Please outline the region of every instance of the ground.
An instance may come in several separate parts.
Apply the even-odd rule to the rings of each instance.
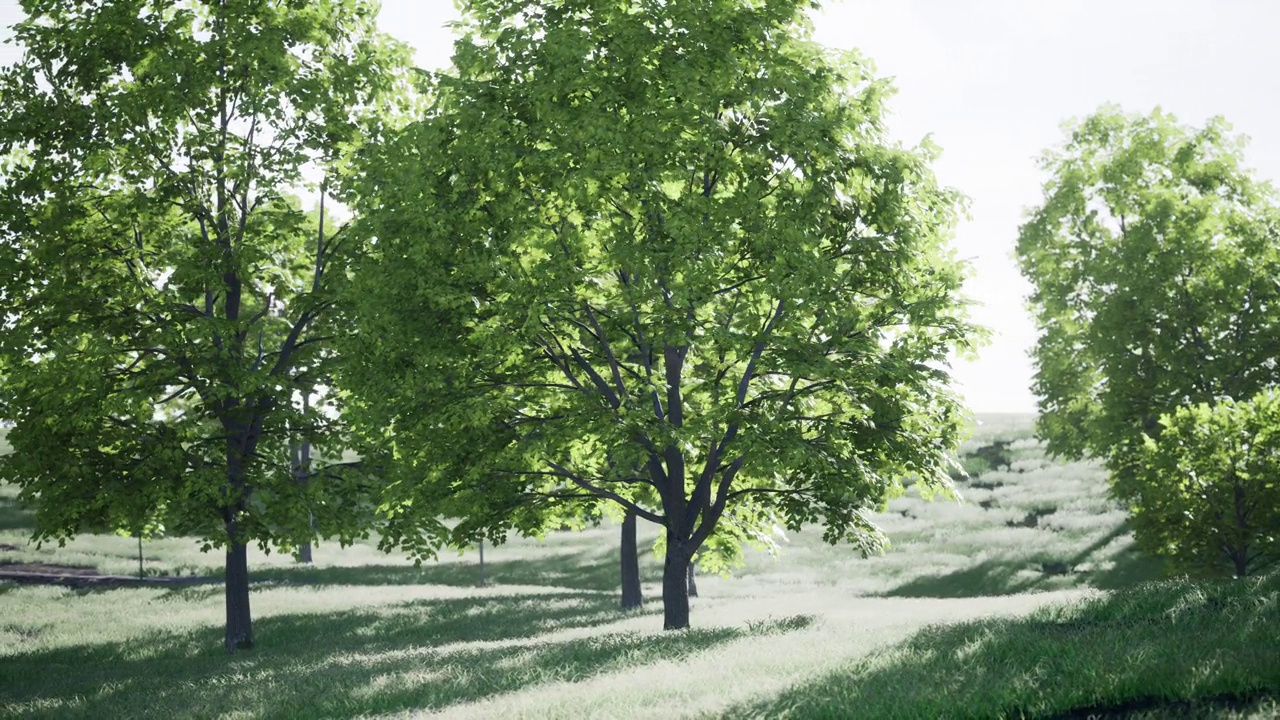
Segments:
[[[364,542],[345,549],[322,543],[310,568],[278,555],[252,555],[256,649],[228,657],[221,649],[222,591],[219,586],[86,588],[0,584],[0,714],[26,717],[395,717],[439,714],[449,717],[1280,717],[1280,576],[1242,581],[1163,580],[1162,565],[1138,553],[1097,465],[1047,461],[1025,417],[988,417],[962,452],[972,477],[957,482],[962,500],[924,500],[911,490],[890,502],[879,518],[894,545],[884,556],[863,559],[846,548],[824,546],[816,529],[790,534],[776,559],[757,553],[731,578],[700,577],[690,632],[661,632],[659,561],[647,552],[642,561],[647,605],[639,614],[618,611],[618,528],[609,526],[485,548],[489,587],[479,588],[475,551],[448,555],[419,569]],[[137,574],[136,540],[109,536],[83,537],[62,548],[33,548],[24,539],[31,518],[15,504],[12,488],[0,488],[0,561],[87,567],[110,574]],[[144,542],[144,575],[191,577],[218,574],[221,555],[200,553],[189,539],[169,538]],[[642,544],[657,532],[642,525]]]

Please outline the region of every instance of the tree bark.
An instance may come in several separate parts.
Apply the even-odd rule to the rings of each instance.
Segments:
[[[226,609],[226,626],[225,645],[227,652],[252,648],[253,644],[247,563],[247,546],[239,539],[234,531],[234,520],[228,529],[231,542],[226,553],[225,599]]]
[[[305,487],[310,481],[311,443],[305,439],[291,447],[291,451],[295,481],[301,486]],[[312,553],[312,543],[309,539],[299,547],[297,557],[298,562],[309,564],[313,562]],[[309,399],[304,392],[303,399],[303,410],[305,414],[309,409]],[[309,510],[308,515],[310,531],[314,532],[315,527],[314,518]]]
[[[664,565],[663,584],[664,630],[684,629],[690,627],[688,569],[691,558],[691,554],[676,534],[668,530],[666,556]]]
[[[247,544],[239,531],[238,520],[247,500],[243,468],[243,445],[233,440],[228,440],[227,467],[227,484],[224,490],[229,496],[229,504],[222,508],[227,543],[225,577],[225,598],[226,620],[224,645],[228,653],[253,647],[247,562]]]
[[[625,610],[641,608],[643,604],[643,599],[639,573],[637,543],[636,537],[637,517],[634,511],[627,511],[623,521],[621,533],[621,559],[620,563],[622,595],[621,600],[621,607]]]
[[[478,543],[479,557],[479,574],[478,587],[486,587],[489,583],[486,574],[484,562],[484,542],[482,538]]]
[[[697,588],[695,580],[695,570],[696,566],[694,562],[690,561],[687,567],[687,575],[688,597],[693,598],[698,596]]]

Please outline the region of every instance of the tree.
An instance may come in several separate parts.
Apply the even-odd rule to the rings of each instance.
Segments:
[[[621,609],[637,609],[643,607],[643,596],[639,571],[639,561],[636,534],[637,524],[636,511],[627,509],[621,527],[620,552],[621,595]]]
[[[607,500],[662,528],[664,626],[689,626],[686,566],[730,517],[753,531],[778,516],[792,529],[822,522],[825,539],[875,552],[884,540],[870,516],[904,475],[917,475],[930,487],[947,487],[949,457],[964,421],[947,372],[948,355],[974,335],[957,294],[964,270],[945,247],[962,199],[934,182],[930,149],[909,150],[886,141],[882,114],[889,89],[857,55],[828,52],[810,40],[804,1],[703,0],[682,2],[469,2],[450,72],[437,76],[429,112],[366,160],[357,192],[361,227],[377,243],[355,272],[342,384],[352,395],[350,417],[409,469],[388,491],[392,537],[414,551],[419,533],[435,534],[438,514],[459,513],[476,533],[540,532],[548,508]]]
[[[1243,139],[1232,135],[1224,120],[1212,119],[1200,130],[1181,125],[1170,114],[1128,115],[1107,106],[1069,129],[1065,146],[1046,154],[1042,164],[1051,176],[1044,188],[1044,199],[1021,229],[1016,250],[1020,268],[1035,288],[1030,301],[1041,334],[1032,353],[1036,368],[1034,388],[1040,397],[1038,429],[1052,453],[1077,459],[1089,454],[1106,459],[1118,495],[1131,497],[1144,437],[1160,438],[1160,417],[1184,406],[1230,398],[1245,399],[1273,384],[1280,345],[1280,284],[1280,218],[1272,189],[1242,167]]]
[[[1168,557],[1181,567],[1215,570],[1225,565],[1241,578],[1280,561],[1280,393],[1270,390],[1241,403],[1230,400],[1186,406],[1162,417],[1160,438],[1145,437],[1131,497],[1136,537],[1151,551]]]
[[[375,5],[357,0],[321,4],[256,0],[127,0],[93,3],[23,1],[27,18],[12,28],[24,57],[0,75],[0,303],[7,311],[0,356],[7,377],[0,393],[0,416],[16,421],[0,471],[36,508],[36,539],[61,541],[87,529],[153,521],[226,550],[227,651],[252,646],[246,546],[251,542],[290,549],[319,535],[347,540],[363,531],[365,481],[358,475],[313,468],[307,485],[297,484],[287,449],[298,432],[332,453],[344,445],[342,424],[319,385],[327,374],[335,289],[355,248],[344,226],[335,226],[323,203],[340,185],[344,163],[361,143],[375,137],[404,96],[406,51],[375,31]],[[319,222],[313,223],[286,191],[303,185],[307,166],[321,175]]]

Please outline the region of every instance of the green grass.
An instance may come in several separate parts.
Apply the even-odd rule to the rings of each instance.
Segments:
[[[346,549],[320,544],[312,567],[251,550],[256,649],[229,657],[221,650],[222,590],[218,585],[77,590],[0,583],[0,717],[399,717],[439,711],[450,717],[1091,717],[1277,717],[1280,692],[1280,576],[1240,582],[1146,581],[1162,576],[1162,566],[1136,553],[1121,510],[1106,496],[1106,476],[1096,464],[1051,462],[1032,438],[1027,416],[988,417],[965,448],[970,477],[956,483],[963,501],[923,501],[912,488],[878,515],[893,544],[885,555],[865,559],[822,543],[816,528],[789,535],[777,560],[755,553],[733,578],[700,577],[691,632],[661,633],[660,560],[644,551],[641,566],[647,604],[639,614],[617,611],[618,533],[613,525],[486,548],[486,575],[495,585],[478,589],[477,552],[449,553],[419,568],[364,541]],[[136,541],[97,535],[38,550],[24,540],[32,518],[11,488],[0,487],[0,544],[0,560],[86,565],[117,574],[136,572]],[[143,543],[148,573],[221,575],[221,554],[202,554],[190,539],[170,538]],[[641,524],[641,547],[658,536],[655,527]]]
[[[1122,593],[1043,608],[1022,618],[987,620],[926,628],[891,650],[792,689],[766,701],[730,709],[723,717],[843,718],[865,713],[867,717],[1043,717],[1144,714],[1159,716],[1203,717],[1280,711],[1274,697],[1280,684],[1280,574],[1261,579],[1199,583],[1179,581],[1146,584]]]

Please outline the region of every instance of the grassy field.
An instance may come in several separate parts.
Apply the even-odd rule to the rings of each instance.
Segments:
[[[701,577],[690,632],[661,633],[660,562],[647,552],[641,561],[647,604],[638,614],[618,611],[617,528],[604,527],[486,549],[488,587],[477,588],[476,553],[450,554],[421,569],[363,543],[347,549],[321,544],[313,567],[296,566],[289,557],[252,555],[256,650],[228,657],[221,649],[222,593],[217,585],[79,590],[0,583],[0,715],[22,717],[328,717],[441,715],[451,717],[901,717],[1280,717],[1280,577],[1218,582],[1159,581],[1161,567],[1136,553],[1121,511],[1106,498],[1104,475],[1096,465],[1047,462],[1024,417],[986,417],[963,452],[973,478],[958,483],[964,501],[924,501],[911,492],[892,501],[880,518],[894,545],[884,556],[865,559],[821,543],[818,531],[791,534],[777,559],[755,554],[733,578]],[[136,572],[136,542],[130,538],[86,537],[59,548],[34,549],[25,539],[31,516],[16,505],[13,488],[0,488],[0,561],[83,565],[114,573]],[[190,540],[165,539],[143,545],[147,573],[219,574],[221,555],[200,553]],[[657,533],[642,525],[642,542]]]

